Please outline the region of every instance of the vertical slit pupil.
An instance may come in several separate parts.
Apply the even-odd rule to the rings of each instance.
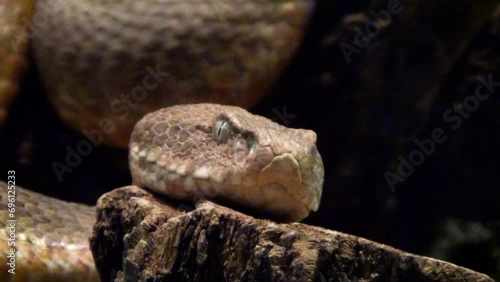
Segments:
[[[224,126],[226,124],[225,120],[224,122],[222,122],[218,129],[218,134],[217,132],[218,136],[219,137],[220,137]]]
[[[221,121],[221,122],[218,128],[217,129],[217,138],[221,141],[225,141],[227,138],[228,133],[229,129],[228,130],[229,123],[226,121]]]

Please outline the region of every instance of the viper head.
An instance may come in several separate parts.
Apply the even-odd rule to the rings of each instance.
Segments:
[[[316,134],[310,130],[288,128],[260,116],[254,115],[241,108],[214,104],[191,104],[169,107],[146,115],[135,127],[131,137],[129,162],[134,183],[180,200],[204,197],[215,200],[223,200],[278,215],[289,220],[300,220],[319,207],[322,190],[324,171],[322,161],[316,147]]]

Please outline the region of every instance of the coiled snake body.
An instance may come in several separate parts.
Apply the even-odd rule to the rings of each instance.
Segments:
[[[298,46],[313,5],[312,0],[192,1],[168,0],[141,1],[131,0],[80,1],[37,0],[34,21],[25,21],[23,17],[31,14],[30,1],[18,5],[18,1],[0,0],[0,14],[8,12],[7,5],[16,5],[13,24],[0,22],[10,28],[0,31],[0,40],[5,34],[18,48],[13,50],[0,45],[0,125],[15,91],[20,70],[24,67],[24,42],[32,41],[34,57],[50,99],[62,119],[79,131],[98,128],[104,119],[118,128],[103,141],[116,146],[129,145],[129,164],[134,184],[182,200],[205,198],[242,205],[287,220],[301,220],[319,206],[323,181],[323,165],[315,145],[317,136],[310,130],[290,129],[236,107],[213,104],[194,104],[202,101],[249,106],[255,103],[269,88],[289,61]],[[88,247],[88,239],[94,219],[92,207],[68,203],[47,197],[16,186],[16,277],[7,273],[9,232],[6,227],[0,230],[2,244],[0,280],[15,279],[19,281],[94,281],[98,279]],[[8,227],[7,196],[8,185],[0,181],[0,225]],[[136,125],[129,142],[130,131],[137,120],[148,112],[179,103],[191,104],[166,108],[147,115]],[[23,33],[26,22],[34,24],[29,34]]]

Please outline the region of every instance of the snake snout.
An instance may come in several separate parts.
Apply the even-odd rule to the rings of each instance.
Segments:
[[[282,155],[281,155],[274,158],[269,165],[266,166],[260,173],[258,179],[258,185],[265,185],[271,183],[276,183],[280,184],[288,189],[298,185],[302,182],[299,164],[291,154],[287,153]]]
[[[284,190],[306,209],[309,211],[318,209],[320,201],[323,182],[324,170],[322,160],[316,146],[317,135],[312,131],[300,129],[288,129],[277,134],[273,134],[272,150],[275,156],[270,163],[261,170],[258,177],[258,185],[272,187],[276,184],[284,188]]]
[[[287,128],[262,117],[255,116],[240,108],[210,104],[194,104],[169,107],[147,115],[137,124],[131,137],[129,163],[134,184],[145,187],[179,200],[188,200],[202,196],[213,200],[234,203],[293,221],[298,221],[308,216],[311,211],[318,209],[321,194],[323,173],[323,164],[316,147],[316,134],[310,130]]]
[[[309,208],[314,211],[317,211],[319,207],[322,194],[323,185],[324,177],[324,168],[323,164],[322,159],[315,145],[310,149],[310,153],[308,158],[304,158],[299,162],[301,169],[301,175],[303,183],[310,198],[309,204]]]

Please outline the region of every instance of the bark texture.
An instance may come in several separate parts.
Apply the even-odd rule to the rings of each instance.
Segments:
[[[325,165],[324,191],[319,211],[306,219],[308,223],[331,229],[341,230],[416,253],[427,254],[486,273],[500,282],[500,178],[498,172],[500,156],[500,114],[500,87],[500,2],[496,0],[382,1],[319,0],[300,52],[276,86],[251,112],[273,119],[287,127],[312,129],[318,134],[318,148]],[[131,183],[127,152],[100,145],[93,146],[91,154],[74,156],[82,144],[103,138],[96,128],[90,137],[69,128],[61,121],[46,97],[36,69],[32,69],[13,103],[4,126],[0,131],[0,171],[15,170],[20,185],[67,200],[94,204],[99,196],[110,187],[118,187]],[[414,173],[392,187],[384,176],[385,172],[399,173],[400,157],[408,161],[412,152],[421,150],[414,141],[430,139],[435,128],[442,128],[448,137],[445,143],[436,144],[434,153],[425,156],[425,163],[415,168]],[[478,108],[459,121],[457,111],[466,108],[477,87],[487,80],[495,81],[487,89],[493,91],[488,99],[480,102]],[[478,226],[485,232],[463,232],[470,236],[459,236],[455,230],[442,223],[449,221]],[[449,110],[453,111],[453,122],[445,121],[443,116]],[[6,180],[6,174],[0,174],[0,178]],[[488,95],[483,87],[480,93]],[[55,172],[54,163],[60,167]]]
[[[195,210],[190,211],[177,203],[158,199],[152,194],[135,186],[127,186],[105,194],[100,198],[97,208],[97,220],[91,240],[91,247],[102,281],[385,281],[494,281],[487,276],[453,264],[403,252],[394,248],[351,235],[299,223],[280,224],[267,220],[257,219],[211,202],[199,202]]]

